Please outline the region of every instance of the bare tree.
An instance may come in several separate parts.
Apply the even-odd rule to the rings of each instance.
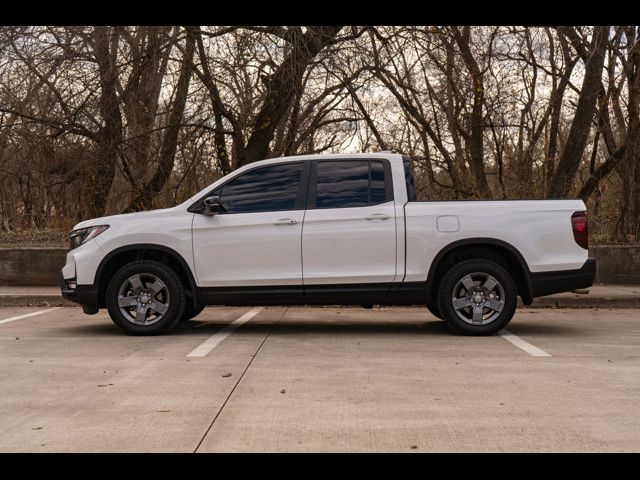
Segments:
[[[181,123],[186,104],[191,77],[192,65],[196,39],[194,29],[190,27],[187,31],[184,51],[177,83],[175,97],[169,113],[161,147],[158,165],[152,177],[143,185],[138,194],[132,201],[126,211],[132,211],[144,208],[151,208],[153,197],[157,195],[166,183],[174,167],[175,157]]]
[[[392,149],[414,158],[417,187],[421,199],[565,197],[578,193],[589,205],[596,240],[640,241],[640,55],[637,26],[593,27],[519,27],[419,26],[391,27],[265,26],[49,26],[45,27],[0,27],[0,231],[22,228],[67,228],[80,219],[118,212],[166,206],[186,199],[215,179],[240,166],[264,158],[291,154]]]
[[[547,197],[566,197],[570,192],[586,145],[596,106],[596,102],[601,86],[601,81],[609,27],[599,26],[594,28],[594,30],[590,53],[586,62],[584,78],[577,104],[575,113],[565,145],[547,192]],[[561,30],[565,34],[570,35],[571,27]]]

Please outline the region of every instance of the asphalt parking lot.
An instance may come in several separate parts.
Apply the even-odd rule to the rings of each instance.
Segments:
[[[0,316],[0,451],[68,451],[291,452],[576,451],[640,451],[640,309],[519,309],[507,332],[491,337],[463,337],[450,334],[445,324],[420,308],[384,308],[369,310],[354,308],[208,308],[196,319],[177,326],[172,336],[134,337],[121,334],[104,312],[86,317],[78,307],[46,308],[1,307]]]

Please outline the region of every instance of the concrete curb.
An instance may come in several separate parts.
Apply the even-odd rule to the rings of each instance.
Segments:
[[[640,308],[640,297],[634,296],[608,297],[598,297],[587,295],[582,295],[574,297],[557,297],[551,296],[534,299],[533,303],[525,308],[592,308],[625,309]],[[33,294],[32,295],[12,294],[0,294],[0,307],[36,307],[79,306],[63,298],[59,295]],[[519,298],[518,306],[523,307]]]
[[[554,298],[553,296],[536,298],[533,303],[525,308],[571,308],[573,309],[584,308],[628,309],[640,308],[640,297],[633,297],[629,296],[621,297],[593,297],[589,298],[589,295],[582,295],[581,298]],[[519,298],[518,304],[521,308],[523,306]]]
[[[47,307],[70,306],[79,306],[71,302],[58,295],[31,295],[9,294],[0,294],[0,307]]]

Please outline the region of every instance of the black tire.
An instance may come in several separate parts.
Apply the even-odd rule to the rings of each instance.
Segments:
[[[508,272],[501,266],[489,260],[479,259],[464,261],[452,267],[441,279],[438,289],[438,308],[446,322],[455,332],[466,335],[492,335],[503,329],[511,320],[515,312],[517,301],[517,290],[515,282]],[[484,308],[482,302],[477,304],[479,319],[486,315],[486,324],[474,323],[473,306],[458,308],[459,316],[453,303],[454,295],[458,296],[456,291],[465,292],[461,294],[469,297],[459,299],[471,302],[482,297],[486,302],[503,301],[502,307],[494,310],[490,308]],[[478,292],[479,296],[475,297],[462,286],[463,279],[468,281],[467,276],[472,279],[481,279],[474,282],[477,286],[470,288],[474,293],[476,289],[481,290],[482,278],[492,277],[497,282],[497,286],[486,295],[482,292]],[[496,294],[501,287],[503,295]],[[465,321],[461,316],[470,318]],[[493,295],[490,300],[489,295]]]
[[[437,318],[442,320],[442,316],[436,304],[427,304],[427,308],[429,312]]]
[[[113,322],[123,330],[132,335],[155,335],[165,333],[172,329],[182,318],[185,306],[185,293],[183,284],[175,272],[164,264],[150,260],[141,260],[125,265],[116,272],[109,281],[106,292],[106,305]],[[135,297],[130,279],[139,274],[143,287],[148,288],[150,281],[145,282],[145,278],[153,278],[160,279],[163,284],[163,289],[160,295],[168,295],[165,305],[169,305],[161,317],[150,324],[136,324],[123,313],[119,304],[121,288],[130,285],[128,297]],[[149,310],[153,316],[158,315],[153,310]],[[133,317],[134,310],[129,315]]]
[[[185,305],[184,311],[182,317],[180,321],[185,322],[195,317],[201,313],[205,307],[205,305],[199,302],[195,308],[194,308],[192,300],[187,298]]]

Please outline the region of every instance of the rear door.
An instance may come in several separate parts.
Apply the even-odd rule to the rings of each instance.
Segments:
[[[303,285],[373,284],[393,283],[396,275],[396,226],[390,163],[385,159],[359,160],[345,160],[319,160],[313,163],[309,185],[309,195],[302,233]]]

